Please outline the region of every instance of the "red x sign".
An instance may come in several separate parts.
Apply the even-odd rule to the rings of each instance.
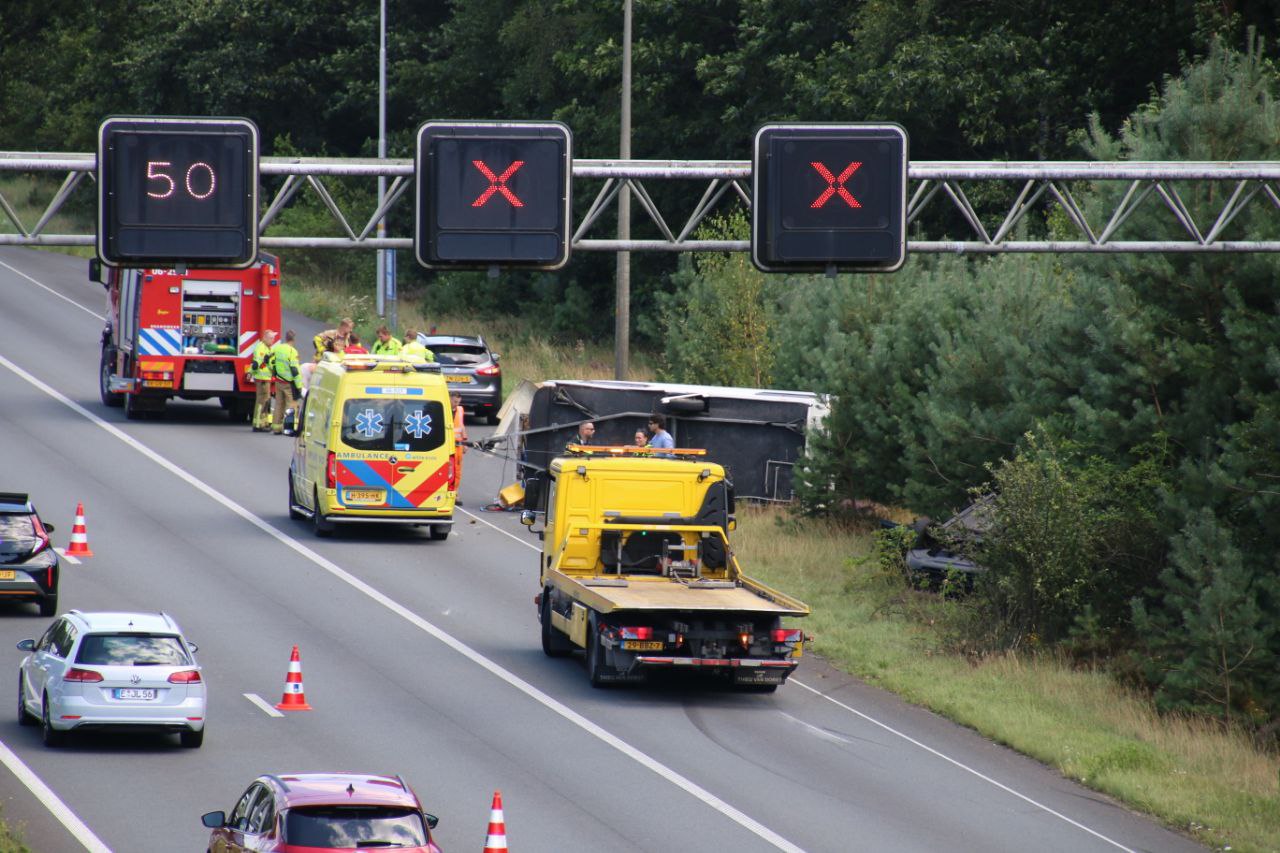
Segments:
[[[854,173],[862,166],[862,162],[852,162],[836,177],[822,162],[811,162],[811,166],[827,181],[828,187],[811,203],[811,209],[821,209],[833,195],[839,195],[850,208],[861,209],[861,203],[846,189],[845,184]]]
[[[513,161],[499,176],[481,160],[472,160],[474,166],[483,174],[490,184],[472,204],[473,208],[483,207],[495,193],[500,193],[516,208],[524,207],[523,202],[511,191],[506,182],[524,165],[524,161],[520,160]]]

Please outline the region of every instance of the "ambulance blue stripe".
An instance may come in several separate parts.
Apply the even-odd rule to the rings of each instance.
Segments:
[[[367,394],[383,394],[399,396],[420,396],[424,394],[424,389],[415,387],[402,387],[368,386],[363,390]]]
[[[375,471],[371,466],[364,462],[352,460],[342,460],[342,464],[366,486],[383,488],[388,498],[387,505],[392,508],[399,509],[414,509],[415,507],[384,478]]]

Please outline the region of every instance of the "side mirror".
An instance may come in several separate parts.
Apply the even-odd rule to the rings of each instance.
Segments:
[[[51,533],[56,531],[56,529],[54,525],[47,523],[42,523],[42,525],[46,531]]]
[[[735,516],[731,515],[728,518],[728,531],[735,531],[737,527],[737,520]]]
[[[34,651],[35,645],[34,639],[24,639],[15,644],[18,650],[30,652],[30,651]]]
[[[424,813],[424,817],[427,824],[428,828],[434,830],[437,826],[439,820],[437,816],[428,813]]]
[[[536,518],[536,513],[531,510],[523,510],[520,515],[520,523],[527,527],[531,527],[534,525]]]
[[[492,361],[496,364],[500,362],[500,354],[496,353],[491,353]]]
[[[224,811],[213,811],[202,815],[201,823],[208,828],[215,829],[220,828],[226,825],[226,816]]]
[[[188,641],[187,644],[191,652],[195,653],[199,651],[198,645],[192,642]]]

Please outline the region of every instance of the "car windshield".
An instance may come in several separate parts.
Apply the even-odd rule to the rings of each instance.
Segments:
[[[145,666],[154,665],[191,666],[191,659],[179,637],[171,635],[159,635],[132,633],[90,634],[84,637],[76,659],[77,663],[95,665]]]
[[[344,403],[341,433],[341,443],[356,450],[375,451],[428,452],[438,448],[444,443],[447,431],[443,406],[437,401],[415,399],[405,398],[355,398]]]
[[[28,514],[0,513],[0,555],[10,556],[24,554],[32,550],[38,542],[32,517]]]
[[[413,809],[376,806],[353,806],[294,807],[286,812],[284,823],[284,841],[291,845],[320,848],[384,847],[388,849],[425,846],[427,842],[427,832],[420,814]]]
[[[489,361],[489,354],[484,346],[443,343],[429,345],[438,362],[442,364],[467,365],[477,365]]]

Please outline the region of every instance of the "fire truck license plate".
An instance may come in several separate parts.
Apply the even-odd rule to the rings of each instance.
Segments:
[[[623,640],[623,647],[625,650],[644,651],[657,651],[664,649],[664,642],[658,641]]]
[[[14,580],[16,576],[15,570],[0,570],[0,580]]]
[[[384,491],[377,489],[349,489],[344,492],[347,503],[372,504],[380,504],[384,502]]]

